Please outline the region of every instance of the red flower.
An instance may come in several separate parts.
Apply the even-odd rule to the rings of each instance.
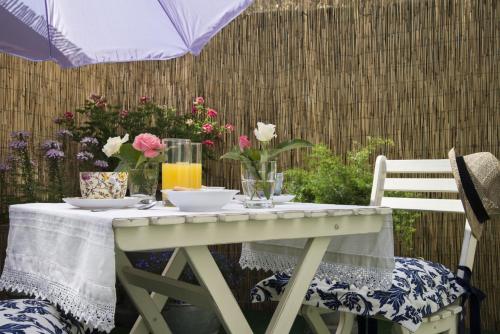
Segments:
[[[65,112],[64,114],[64,118],[68,121],[70,121],[74,119],[74,115],[73,112]]]
[[[213,126],[209,123],[207,123],[202,126],[202,131],[205,133],[211,133],[213,130]]]
[[[251,143],[248,137],[246,136],[240,136],[239,139],[239,146],[241,151],[243,151],[243,150],[251,147]]]
[[[213,109],[209,108],[207,112],[207,116],[210,118],[216,118],[217,116],[217,111]]]
[[[150,97],[146,96],[141,96],[140,98],[140,102],[141,104],[145,104],[149,102],[150,101]]]
[[[193,105],[192,108],[192,114],[197,114],[198,112],[198,108],[197,110],[196,105]]]
[[[205,101],[203,97],[199,96],[201,97],[196,97],[194,102],[192,103],[196,105],[200,105],[204,104]]]
[[[227,123],[229,124],[227,124],[224,126],[226,130],[228,130],[230,132],[234,131],[235,127],[231,124]]]
[[[96,103],[101,99],[101,95],[93,94],[91,94],[89,98],[89,100],[91,100],[95,103]]]
[[[215,144],[214,141],[210,140],[207,139],[207,140],[202,141],[202,144],[206,147],[210,149],[214,147]]]

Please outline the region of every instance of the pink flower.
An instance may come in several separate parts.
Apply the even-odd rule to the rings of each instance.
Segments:
[[[148,101],[149,103],[150,97],[146,96],[141,96],[140,99],[140,103],[142,104],[146,104]]]
[[[64,118],[68,121],[70,121],[74,119],[74,114],[71,112],[65,112],[64,114]]]
[[[89,100],[91,100],[95,103],[96,103],[101,99],[101,95],[98,95],[93,93],[93,95],[92,93],[89,97]]]
[[[228,130],[230,132],[234,131],[235,127],[231,124],[227,123],[229,124],[227,124],[224,126],[226,130]]]
[[[207,116],[210,118],[216,118],[217,116],[217,111],[213,109],[209,108],[207,112]]]
[[[205,101],[203,97],[199,96],[201,97],[196,97],[194,103],[195,104],[204,104]]]
[[[205,133],[211,133],[213,130],[213,126],[209,123],[207,123],[202,126],[202,131]]]
[[[128,110],[124,109],[119,112],[119,116],[122,118],[126,118],[128,116],[129,112]]]
[[[135,137],[133,144],[132,143],[133,148],[144,153],[145,158],[154,158],[158,156],[161,150],[165,149],[165,145],[161,143],[160,139],[154,135],[148,133],[144,133]]]
[[[202,144],[208,148],[213,148],[215,144],[214,141],[210,140],[207,139],[207,140],[202,141]]]
[[[243,135],[239,137],[239,146],[241,151],[245,150],[246,149],[251,147],[251,143],[248,137]]]
[[[198,110],[195,104],[194,106],[193,104],[192,109],[192,114],[197,114],[198,112]]]

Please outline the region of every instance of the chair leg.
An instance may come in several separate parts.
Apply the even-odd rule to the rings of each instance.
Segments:
[[[344,312],[340,312],[340,316],[339,323],[337,329],[336,334],[351,334],[351,333],[356,315],[352,313]]]
[[[304,304],[301,308],[301,313],[304,318],[308,324],[310,328],[314,334],[331,334],[327,326],[322,318],[320,313],[317,307],[309,306]]]

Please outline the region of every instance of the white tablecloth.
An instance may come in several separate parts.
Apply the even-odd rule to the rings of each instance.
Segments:
[[[196,217],[197,213],[180,212],[175,208],[156,207],[147,211],[134,209],[114,210],[103,212],[92,212],[71,207],[67,204],[30,203],[10,206],[10,226],[6,261],[0,280],[0,288],[27,293],[49,300],[91,327],[109,332],[114,326],[114,314],[116,302],[115,278],[114,237],[111,221],[118,218],[158,217],[175,215]],[[390,239],[385,238],[385,244],[381,244],[377,234],[366,236],[346,242],[350,237],[335,237],[320,271],[331,270],[336,274],[372,265],[376,273],[391,273],[394,265],[393,258],[392,227],[389,214],[387,223],[383,232],[386,236],[390,231]],[[272,242],[245,244],[240,264],[247,267],[268,269],[278,271],[293,267],[296,255],[304,242],[300,240],[289,240]],[[342,206],[294,203],[283,205],[267,210],[272,212],[295,211],[308,211],[347,208],[352,207]],[[240,204],[232,203],[219,212],[203,213],[203,215],[231,213],[263,212],[263,210],[245,210]],[[384,277],[375,277],[372,272],[371,278],[378,280],[376,284],[383,282]],[[361,248],[357,246],[359,241],[364,243]],[[347,249],[346,253],[342,254],[342,249]]]

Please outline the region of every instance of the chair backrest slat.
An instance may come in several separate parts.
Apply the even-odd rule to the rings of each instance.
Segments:
[[[452,176],[451,166],[448,159],[424,160],[388,160],[383,156],[379,156],[376,161],[370,204],[386,206],[395,209],[414,210],[427,212],[464,213],[462,202],[458,199],[424,198],[419,196],[411,197],[390,197],[384,196],[384,191],[397,191],[417,193],[448,193],[453,194],[457,197],[458,190],[455,181]],[[472,234],[467,220],[465,220],[465,230],[459,264],[466,266],[472,269],[477,242]],[[395,177],[387,177],[388,174],[415,174],[419,176],[414,178],[414,175],[399,178]],[[450,178],[429,178],[429,174],[448,174]],[[463,273],[459,271],[459,275],[463,277]]]
[[[431,192],[445,192],[458,193],[458,189],[455,180],[451,178],[444,179],[432,178],[386,178],[385,180],[384,189],[392,191],[408,191]]]
[[[421,211],[440,212],[463,213],[464,211],[462,203],[460,200],[448,199],[437,199],[415,198],[389,197],[383,197],[381,203],[382,206],[386,206],[395,209],[412,210]]]
[[[449,160],[445,159],[433,159],[431,160],[386,160],[386,168],[388,173],[451,173],[451,166]]]

